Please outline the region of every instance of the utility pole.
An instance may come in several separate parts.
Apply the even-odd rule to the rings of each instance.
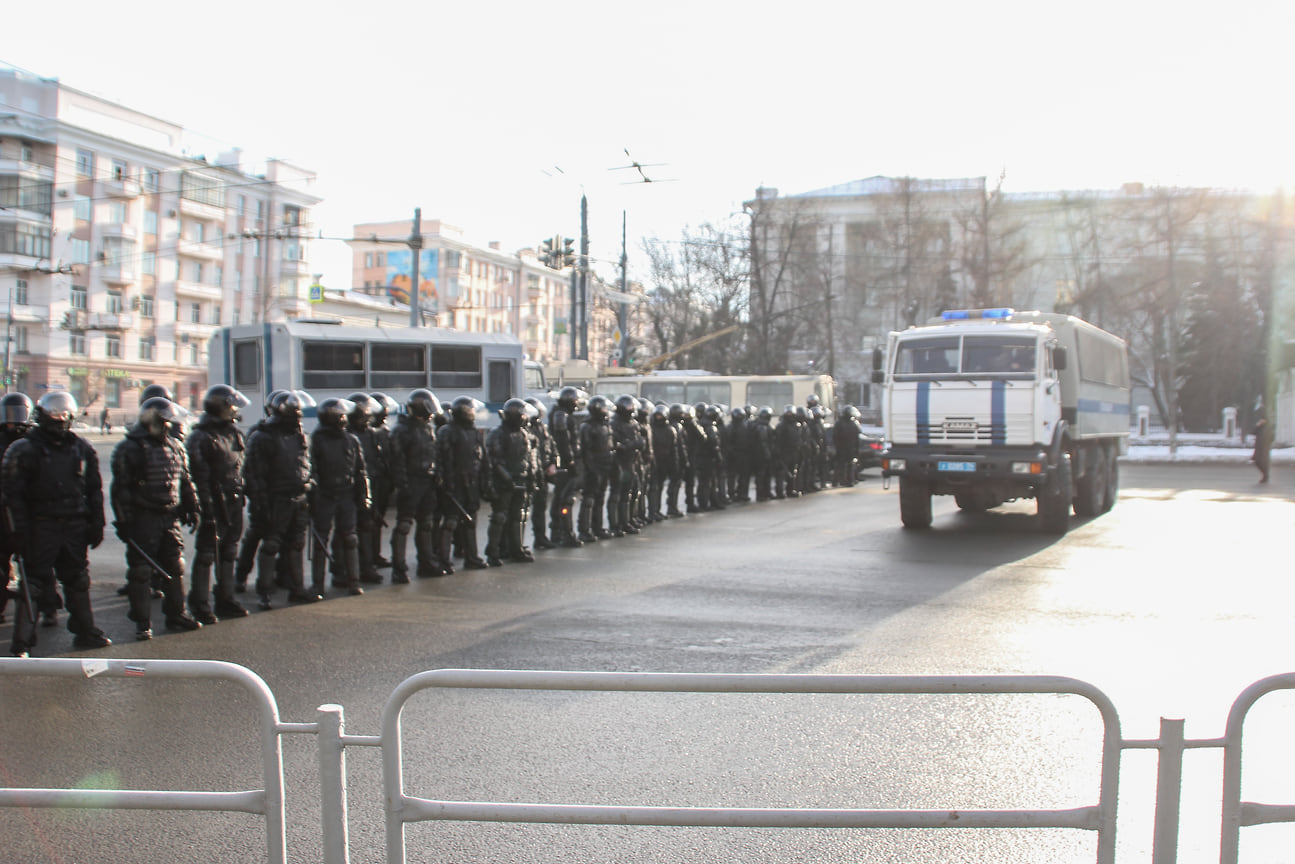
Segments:
[[[628,365],[629,356],[628,351],[629,342],[628,333],[628,304],[624,298],[628,294],[627,285],[627,250],[626,211],[622,210],[622,253],[620,257],[620,291],[622,295],[618,310],[618,327],[622,335],[621,346],[617,346],[622,349],[622,365]]]
[[[828,225],[827,259],[824,271],[826,278],[825,303],[825,320],[828,354],[828,375],[835,375],[835,360],[833,328],[832,292],[834,260],[832,254],[834,228]]]
[[[416,208],[414,214],[413,229],[408,241],[408,245],[411,250],[411,281],[409,301],[410,311],[410,327],[421,327],[420,300],[420,262],[423,239],[421,233],[421,208]]]
[[[588,291],[589,247],[587,203],[587,197],[582,193],[581,202],[581,233],[579,271],[579,295],[580,317],[579,323],[581,336],[579,359],[588,360],[589,355],[588,336]]]

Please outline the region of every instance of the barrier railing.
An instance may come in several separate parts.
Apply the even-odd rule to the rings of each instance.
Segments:
[[[1162,719],[1159,738],[1143,740],[1123,740],[1115,707],[1100,690],[1080,680],[1050,676],[910,676],[563,672],[503,670],[434,670],[413,675],[399,684],[384,703],[380,736],[346,735],[341,705],[320,705],[315,723],[281,723],[275,698],[263,680],[245,667],[219,661],[171,660],[0,659],[0,677],[29,676],[150,681],[173,679],[219,679],[239,684],[253,696],[258,708],[258,732],[265,789],[236,791],[168,791],[96,789],[0,788],[0,807],[58,807],[245,812],[265,817],[268,864],[286,861],[284,782],[280,735],[287,733],[317,734],[324,864],[346,864],[349,860],[345,751],[350,746],[381,747],[386,854],[389,864],[405,863],[405,825],[426,820],[601,825],[778,828],[1056,828],[1096,831],[1098,864],[1113,864],[1121,755],[1126,749],[1155,749],[1159,755],[1153,864],[1176,862],[1184,751],[1215,748],[1224,750],[1220,862],[1237,864],[1241,827],[1295,821],[1295,805],[1241,801],[1243,725],[1250,709],[1265,693],[1295,689],[1295,673],[1268,677],[1250,686],[1234,701],[1222,738],[1184,739],[1183,721]],[[1098,710],[1103,724],[1098,801],[1089,805],[1060,809],[903,809],[675,807],[445,801],[405,794],[403,775],[401,716],[407,701],[419,691],[438,688],[470,689],[681,693],[943,695],[1067,694],[1084,698]]]

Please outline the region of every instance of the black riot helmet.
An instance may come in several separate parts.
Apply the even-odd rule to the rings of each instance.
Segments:
[[[372,415],[375,407],[374,401],[368,394],[357,392],[347,397],[347,401],[352,402],[352,408],[348,415],[348,424],[357,431],[361,431],[369,426],[372,420]]]
[[[144,401],[139,408],[138,425],[145,430],[150,437],[164,439],[170,435],[172,426],[181,422],[182,416],[178,406],[170,400],[156,395]]]
[[[650,419],[653,425],[665,425],[669,423],[668,408],[663,404],[658,404],[652,410]]]
[[[42,430],[60,435],[70,433],[79,408],[74,397],[68,391],[50,391],[43,395],[35,406],[36,423]]]
[[[413,391],[406,403],[406,411],[417,419],[426,421],[442,411],[441,404],[433,392],[424,388],[420,388]]]
[[[648,399],[640,397],[638,400],[638,409],[637,418],[642,422],[647,420],[653,408],[653,404]]]
[[[683,420],[685,413],[685,407],[679,403],[673,403],[669,406],[668,413],[669,419],[673,422],[677,423]]]
[[[807,398],[806,403],[806,407],[811,409],[819,405],[821,401],[819,397],[816,393],[811,393]]]
[[[747,411],[742,407],[735,407],[730,410],[730,415],[734,423],[741,422],[747,418]]]
[[[615,411],[623,418],[628,419],[632,417],[637,410],[637,399],[633,396],[629,394],[623,394],[617,397],[615,404]]]
[[[565,411],[569,413],[576,411],[580,395],[580,391],[575,386],[566,386],[561,389],[557,398],[557,404]]]
[[[320,426],[329,429],[341,429],[345,426],[348,416],[354,408],[354,404],[348,400],[334,397],[325,399],[317,408],[317,418]]]
[[[161,384],[154,383],[143,388],[140,393],[139,399],[139,403],[142,408],[144,402],[151,398],[160,397],[172,402],[174,402],[174,398],[172,393],[168,388]]]
[[[277,389],[267,394],[263,407],[265,416],[268,417],[273,416],[275,400],[288,391]]]
[[[522,399],[512,398],[506,401],[500,413],[501,420],[506,427],[513,429],[519,429],[526,423],[526,404]]]
[[[399,412],[399,405],[393,397],[381,392],[376,392],[369,395],[373,402],[371,413],[371,421],[374,427],[384,426],[388,415]]]
[[[6,394],[0,398],[0,424],[7,426],[31,426],[34,407],[29,397],[22,393],[15,392]]]
[[[807,410],[803,407],[797,406],[795,410],[796,415],[799,420],[803,422],[807,419]]]
[[[206,414],[218,419],[232,422],[236,420],[241,410],[250,404],[248,399],[239,391],[227,385],[219,384],[210,387],[203,396],[203,409]]]
[[[709,406],[703,402],[697,402],[692,407],[694,417],[699,420],[706,417]]]
[[[475,426],[476,414],[476,400],[467,396],[460,396],[455,399],[451,406],[452,419],[457,425],[469,428]]]
[[[297,391],[284,390],[276,395],[272,404],[272,419],[299,423],[303,412],[303,406],[302,401]]]
[[[771,406],[766,405],[759,408],[757,414],[757,420],[767,423],[771,420],[773,413]]]
[[[535,408],[538,413],[537,419],[541,422],[545,420],[547,413],[547,408],[542,400],[536,397],[526,397],[524,401]]]
[[[609,403],[606,397],[601,395],[594,395],[588,402],[588,411],[591,418],[596,419],[607,419],[609,412]]]

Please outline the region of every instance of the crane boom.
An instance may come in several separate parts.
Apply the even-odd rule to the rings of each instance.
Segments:
[[[740,329],[741,324],[734,324],[694,339],[670,351],[657,356],[638,366],[639,371],[645,373],[650,372],[662,363],[686,351],[712,340],[734,332]]]

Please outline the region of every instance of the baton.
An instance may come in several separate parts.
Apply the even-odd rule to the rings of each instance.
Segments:
[[[22,598],[26,601],[32,628],[36,625],[37,612],[31,598],[24,560],[21,556],[14,556],[17,563],[20,584],[22,592]]]
[[[312,522],[308,522],[311,532],[315,539],[316,543],[330,565],[335,566],[332,556],[328,552],[322,537]]]
[[[139,544],[132,538],[128,538],[127,541],[149,565],[167,581],[172,581],[172,576],[141,548]]]
[[[454,506],[468,524],[474,524],[474,518],[453,495],[447,492],[445,496]]]

